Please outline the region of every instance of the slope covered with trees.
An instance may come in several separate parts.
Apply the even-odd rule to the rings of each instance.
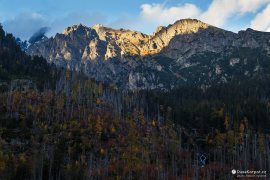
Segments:
[[[87,79],[81,78],[70,72],[66,72],[61,79],[57,82],[55,90],[47,89],[43,91],[33,90],[23,91],[7,91],[0,95],[1,138],[0,145],[0,175],[6,179],[118,179],[159,179],[170,178],[174,179],[205,178],[228,179],[233,177],[230,172],[232,168],[256,170],[260,169],[267,170],[269,166],[269,146],[270,138],[268,129],[269,125],[269,102],[261,100],[269,96],[257,96],[255,91],[243,90],[244,86],[231,86],[229,87],[242,89],[232,94],[220,94],[215,92],[228,91],[227,87],[216,87],[207,91],[197,90],[180,90],[164,94],[155,92],[159,96],[153,95],[153,92],[120,92],[115,89]],[[208,159],[204,162],[200,161],[202,154]]]
[[[14,37],[10,34],[6,34],[0,24],[0,79],[0,83],[6,82],[10,82],[11,80],[18,79],[28,79],[33,81],[39,86],[43,88],[44,84],[49,84],[47,83],[52,81],[57,75],[56,70],[53,66],[48,64],[45,59],[35,56],[32,57],[25,54],[17,44]]]

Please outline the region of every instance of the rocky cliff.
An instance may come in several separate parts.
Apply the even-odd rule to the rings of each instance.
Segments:
[[[137,89],[152,89],[159,88],[164,89],[173,88],[180,85],[191,84],[196,84],[200,86],[209,86],[213,83],[221,83],[236,79],[256,76],[260,74],[269,72],[268,70],[270,50],[270,33],[256,31],[249,29],[235,33],[221,29],[193,19],[180,20],[167,27],[158,27],[156,31],[151,35],[147,35],[140,32],[128,30],[108,28],[98,24],[92,27],[87,27],[80,24],[69,27],[61,34],[56,34],[55,38],[51,38],[32,44],[27,50],[27,54],[42,56],[52,63],[79,71],[83,71],[91,77],[103,82],[112,83],[124,88]]]

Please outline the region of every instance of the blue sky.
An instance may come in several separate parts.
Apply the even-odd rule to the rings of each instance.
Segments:
[[[5,30],[14,34],[14,35],[23,39],[28,39],[34,32],[43,27],[47,27],[51,28],[47,35],[52,37],[57,32],[61,33],[66,27],[81,23],[87,26],[91,26],[98,23],[115,28],[126,28],[141,31],[150,35],[159,25],[167,25],[183,18],[194,18],[199,19],[205,22],[222,28],[236,32],[249,27],[263,31],[270,31],[270,0],[158,0],[134,0],[130,1],[124,0],[0,0],[0,21],[3,25]]]

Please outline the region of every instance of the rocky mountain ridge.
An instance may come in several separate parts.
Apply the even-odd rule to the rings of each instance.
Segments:
[[[165,89],[172,88],[186,84],[195,84],[201,86],[208,86],[212,83],[220,83],[229,81],[235,78],[250,76],[251,77],[264,68],[268,67],[268,61],[270,53],[270,33],[256,31],[249,29],[235,33],[221,29],[193,19],[186,19],[177,21],[173,24],[166,27],[158,27],[156,31],[152,35],[148,35],[135,31],[120,29],[117,30],[100,25],[96,25],[90,28],[82,25],[75,25],[66,29],[63,34],[57,34],[54,38],[50,38],[33,44],[27,49],[27,54],[42,56],[49,61],[57,65],[84,72],[95,79],[103,82],[112,83],[123,88],[136,89],[154,89],[158,88]],[[247,56],[247,53],[255,53],[251,56]],[[258,61],[258,56],[263,56]],[[264,62],[267,66],[263,67]]]

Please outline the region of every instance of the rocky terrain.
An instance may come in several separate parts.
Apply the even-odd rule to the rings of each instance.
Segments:
[[[156,31],[152,35],[148,35],[135,31],[120,29],[114,29],[98,25],[91,27],[87,27],[80,24],[69,27],[62,34],[58,34],[54,37],[36,42],[30,45],[27,50],[27,54],[42,56],[50,62],[60,66],[83,72],[99,81],[116,85],[119,87],[131,89],[170,89],[181,85],[194,84],[203,87],[207,87],[214,83],[224,83],[229,81],[260,76],[269,73],[270,63],[270,33],[256,31],[249,29],[235,33],[221,29],[193,19],[186,19],[178,21],[167,27],[158,27]]]

